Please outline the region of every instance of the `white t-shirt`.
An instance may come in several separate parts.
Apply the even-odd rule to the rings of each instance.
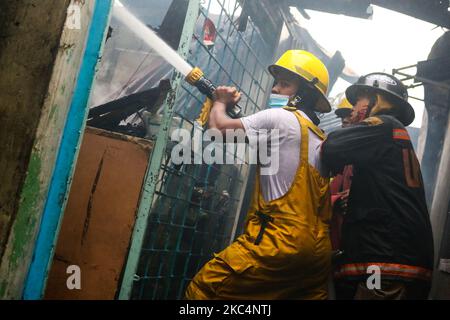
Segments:
[[[280,108],[274,108],[261,111],[252,115],[244,117],[240,119],[245,129],[247,135],[255,135],[262,129],[264,130],[279,129],[279,168],[277,173],[270,175],[261,175],[260,178],[261,191],[265,200],[270,201],[282,197],[289,189],[294,179],[300,160],[300,150],[301,134],[299,122],[294,114],[290,111]],[[320,171],[320,145],[322,141],[315,133],[309,130],[309,145],[308,162]],[[297,110],[304,118],[310,120],[308,116],[301,111]]]

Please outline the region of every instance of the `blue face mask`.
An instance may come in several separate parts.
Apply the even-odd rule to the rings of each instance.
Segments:
[[[268,107],[271,108],[281,108],[287,106],[289,102],[290,98],[289,96],[276,94],[271,94],[268,101]]]

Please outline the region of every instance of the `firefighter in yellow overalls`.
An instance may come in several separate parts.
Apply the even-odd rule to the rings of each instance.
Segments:
[[[270,102],[271,108],[240,119],[232,119],[226,116],[226,108],[238,102],[240,97],[236,89],[229,87],[216,88],[214,103],[209,119],[209,126],[224,132],[228,129],[244,129],[247,135],[256,128],[280,129],[280,172],[272,176],[263,176],[259,165],[252,203],[248,213],[244,233],[229,246],[204,265],[187,287],[186,299],[326,299],[331,260],[331,247],[329,237],[329,223],[331,215],[329,180],[320,175],[317,161],[321,141],[325,138],[323,133],[317,126],[319,121],[315,112],[329,112],[331,108],[325,96],[328,88],[328,72],[323,63],[311,53],[300,50],[288,50],[269,70],[275,79]]]

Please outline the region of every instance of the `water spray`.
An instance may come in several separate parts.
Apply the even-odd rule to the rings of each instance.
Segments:
[[[185,76],[185,80],[190,84],[198,88],[198,90],[212,100],[216,87],[210,80],[205,77],[203,71],[197,67],[193,67],[187,62],[174,50],[154,32],[127,10],[119,0],[115,0],[114,15],[120,22],[126,26],[138,36],[159,55]],[[235,105],[227,109],[227,113],[230,117],[235,118],[241,117],[242,107]]]

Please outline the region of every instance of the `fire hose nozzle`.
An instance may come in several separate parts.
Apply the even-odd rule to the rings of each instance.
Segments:
[[[196,82],[200,80],[204,75],[203,71],[199,68],[198,67],[194,67],[185,78],[186,81],[190,84],[194,86],[196,86]]]
[[[213,98],[213,94],[216,89],[216,86],[212,84],[210,80],[204,77],[203,71],[199,67],[194,67],[191,71],[185,78],[188,83],[196,87],[202,93],[211,99]],[[235,105],[231,108],[227,109],[227,114],[232,118],[240,118],[241,116],[242,109],[239,105]]]

